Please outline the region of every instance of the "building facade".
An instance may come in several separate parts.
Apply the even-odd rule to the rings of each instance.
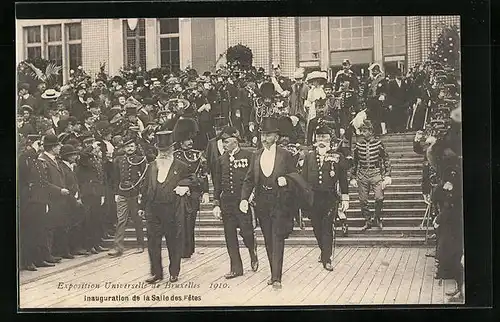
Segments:
[[[426,59],[431,45],[437,39],[441,23],[460,25],[459,16],[366,16],[362,17],[287,17],[199,18],[93,19],[39,20],[17,20],[16,47],[17,61],[38,57],[52,60],[63,67],[63,81],[67,81],[71,69],[81,66],[93,76],[97,73],[101,64],[106,63],[106,73],[115,76],[124,65],[135,65],[147,70],[162,66],[169,66],[173,71],[190,66],[201,72],[214,69],[225,60],[224,54],[228,47],[240,43],[249,47],[253,53],[254,65],[269,72],[273,63],[280,65],[285,75],[291,75],[297,67],[303,67],[307,70],[319,69],[328,70],[332,76],[340,67],[343,59],[349,59],[358,74],[363,74],[370,63],[377,62],[391,73],[398,69],[405,72],[408,67]]]

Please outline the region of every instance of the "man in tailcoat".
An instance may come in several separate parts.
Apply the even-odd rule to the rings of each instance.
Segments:
[[[210,139],[205,150],[204,155],[207,163],[207,167],[210,174],[213,177],[217,160],[223,155],[224,151],[223,143],[220,135],[225,126],[227,126],[225,117],[220,116],[215,119],[214,126],[216,137]]]
[[[400,133],[405,131],[408,118],[409,96],[409,86],[406,80],[402,76],[401,71],[398,71],[396,78],[388,82],[388,98],[389,120],[390,130],[393,132]]]
[[[284,248],[284,242],[293,228],[293,213],[287,207],[292,199],[288,193],[297,172],[292,155],[287,151],[277,146],[278,134],[278,120],[274,118],[264,118],[262,123],[261,136],[262,148],[253,153],[249,168],[244,180],[241,196],[240,209],[243,213],[248,213],[250,193],[255,189],[255,213],[263,233],[266,250],[271,270],[271,277],[267,283],[275,288],[282,288],[281,284]]]
[[[336,218],[339,207],[339,201],[341,211],[344,212],[349,208],[349,201],[347,171],[348,167],[345,159],[342,155],[331,149],[331,133],[334,131],[325,125],[321,125],[316,131],[316,141],[314,150],[306,154],[301,174],[306,181],[311,185],[314,192],[313,204],[312,208],[308,211],[312,224],[314,233],[319,247],[321,251],[320,260],[324,268],[328,271],[332,271],[331,259],[333,244],[333,222]]]
[[[385,134],[386,132],[385,124],[386,114],[387,83],[385,76],[382,72],[379,64],[372,64],[369,68],[371,75],[370,79],[366,82],[364,92],[367,110],[366,112],[369,119],[373,122],[374,132],[376,134]]]
[[[239,250],[239,245],[237,235],[237,227],[239,229],[245,245],[249,251],[251,262],[251,267],[253,271],[257,271],[259,264],[257,254],[257,245],[252,221],[252,217],[241,212],[239,208],[239,204],[243,180],[249,167],[252,155],[251,151],[241,149],[239,143],[241,140],[238,130],[233,127],[226,127],[219,137],[223,140],[225,152],[217,161],[214,179],[214,203],[213,214],[218,219],[222,219],[224,226],[224,231],[228,253],[230,258],[230,272],[224,275],[226,279],[231,279],[243,275],[243,266]]]
[[[151,268],[150,272],[152,276],[146,280],[147,283],[155,284],[163,280],[163,271],[161,255],[161,245],[163,236],[165,236],[168,250],[170,282],[174,283],[178,281],[181,265],[181,257],[183,249],[183,241],[186,204],[185,198],[198,183],[190,178],[189,165],[174,157],[174,150],[173,131],[161,131],[156,133],[159,153],[158,157],[151,163],[146,172],[144,182],[141,188],[142,199],[140,205],[141,214],[145,212],[148,232],[148,251]]]

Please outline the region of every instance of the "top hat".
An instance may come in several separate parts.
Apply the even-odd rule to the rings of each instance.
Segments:
[[[242,140],[239,131],[235,128],[231,126],[226,126],[219,135],[218,138],[218,139],[223,140],[229,138],[236,138],[240,143]]]
[[[160,131],[155,133],[156,140],[157,142],[157,146],[158,150],[164,150],[169,148],[174,144],[174,140],[173,136],[174,132],[172,131]]]
[[[294,129],[292,121],[290,118],[285,116],[278,119],[278,121],[279,135],[283,137],[291,137],[293,134],[293,129]]]
[[[78,154],[79,152],[80,151],[76,150],[74,146],[70,144],[65,144],[61,146],[60,153],[60,157],[64,158],[64,157]]]
[[[95,124],[95,128],[97,131],[101,131],[105,130],[109,128],[109,122],[107,121],[101,121],[103,120],[99,121]]]
[[[41,98],[46,99],[54,99],[58,98],[61,94],[62,93],[58,92],[54,89],[47,89],[41,96]]]
[[[327,134],[331,135],[333,131],[332,130],[328,125],[324,123],[319,123],[321,124],[318,124],[315,130],[315,133],[316,135]]]
[[[199,130],[197,122],[194,119],[181,116],[177,121],[174,127],[173,132],[173,138],[175,142],[181,142],[186,140],[191,139],[196,135]]]
[[[260,129],[260,133],[279,133],[278,119],[274,117],[266,117],[262,119],[262,121]]]
[[[43,141],[43,146],[46,147],[51,147],[56,146],[60,144],[58,138],[53,134],[48,134],[44,136]]]
[[[269,82],[266,82],[262,84],[260,88],[261,93],[264,98],[269,98],[274,97],[275,93],[275,88],[273,83]]]

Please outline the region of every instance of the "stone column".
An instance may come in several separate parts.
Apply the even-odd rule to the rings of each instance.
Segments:
[[[228,47],[228,35],[227,30],[228,26],[227,21],[228,18],[215,18],[215,53],[216,69],[220,65],[226,62],[225,56],[225,52]]]
[[[146,69],[149,70],[160,66],[160,60],[158,47],[158,43],[159,39],[158,40],[157,18],[146,18],[145,21],[146,48]]]
[[[328,17],[321,17],[320,20],[320,64],[321,70],[327,71],[329,67],[330,50],[329,49],[329,32]]]
[[[383,45],[382,22],[382,18],[381,16],[377,16],[375,17],[374,18],[374,42],[373,53],[374,63],[378,63],[383,70]]]
[[[191,27],[191,18],[179,18],[180,27],[179,25],[180,47],[180,69],[184,69],[187,67],[192,65],[192,47],[191,40],[192,42]]]
[[[124,64],[124,54],[123,31],[123,24],[122,19],[108,19],[108,35],[109,47],[108,70],[108,74],[111,76],[118,75],[120,69]]]

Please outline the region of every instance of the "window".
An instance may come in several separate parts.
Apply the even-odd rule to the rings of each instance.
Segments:
[[[330,50],[333,51],[354,50],[372,48],[373,46],[373,17],[329,17],[329,34]]]
[[[45,52],[47,55],[47,59],[54,63],[58,66],[63,66],[62,49],[62,38],[61,25],[48,25],[44,26],[45,34]]]
[[[82,55],[81,32],[81,23],[75,23],[71,24],[66,24],[66,36],[68,57],[69,65],[69,69],[76,70],[78,66],[82,65]]]
[[[299,17],[299,61],[314,61],[319,60],[320,46],[320,38],[321,34],[320,27],[320,17]]]
[[[131,30],[128,25],[127,20],[123,20],[124,36],[125,40],[124,44],[125,64],[129,66],[134,66],[141,67],[144,71],[146,68],[146,50],[145,27],[145,19],[138,19],[138,23],[135,30]]]
[[[25,36],[26,42],[25,40],[26,50],[26,58],[29,59],[41,58],[42,56],[41,47],[42,49],[41,34],[41,26],[35,26],[33,27],[27,27],[23,30],[25,30]]]
[[[158,20],[159,23],[160,51],[161,66],[169,68],[173,72],[180,71],[180,54],[179,31],[179,18],[163,18]]]
[[[383,48],[383,55],[397,55],[406,54],[406,17],[391,16],[386,17],[382,17]]]

